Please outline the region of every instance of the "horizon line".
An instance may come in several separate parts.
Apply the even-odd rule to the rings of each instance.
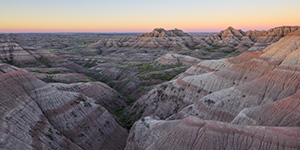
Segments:
[[[15,29],[0,29],[0,34],[19,33],[141,33],[150,32],[157,28],[156,26],[155,28],[149,29],[144,29],[136,30],[132,29],[124,30],[106,30],[108,31],[102,30],[92,30],[94,29],[86,30],[82,29],[76,30],[67,30],[69,29],[63,30],[64,29],[58,30],[60,29],[56,30],[37,30]],[[210,33],[219,32],[233,26],[229,26],[225,28],[219,29],[213,28],[209,29],[186,29],[188,28],[182,29],[176,27],[174,28],[162,28],[167,30],[178,29],[188,33]],[[239,30],[247,31],[252,30],[267,30],[278,27],[291,26],[289,27],[297,26],[299,25],[280,25],[282,26],[268,27],[263,27],[253,28],[255,27],[237,28],[233,27],[233,28]]]

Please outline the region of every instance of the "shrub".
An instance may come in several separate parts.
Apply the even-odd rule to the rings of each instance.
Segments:
[[[47,76],[41,79],[43,81],[48,83],[51,82],[56,82],[58,81],[54,79],[53,76],[51,76],[47,75]]]
[[[84,107],[91,107],[92,106],[89,102],[85,102],[84,105]]]

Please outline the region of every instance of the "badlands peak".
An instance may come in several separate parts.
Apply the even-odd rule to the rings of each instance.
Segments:
[[[249,36],[253,36],[270,35],[280,35],[284,36],[299,29],[300,27],[298,26],[279,26],[281,27],[277,27],[267,30],[268,31],[262,30],[263,31],[257,30],[252,30],[246,31],[246,34]]]
[[[256,30],[252,30],[246,31],[246,35],[257,42],[262,43],[272,43],[276,42],[281,38],[287,35],[288,34],[293,32],[299,29],[300,27],[298,26],[280,26],[282,27],[277,27],[267,30],[268,31],[262,30],[263,31]]]
[[[152,32],[148,33],[143,33],[138,37],[180,37],[191,36],[189,35],[181,30],[180,30],[176,28],[172,30],[166,30],[162,28],[155,28]]]
[[[217,35],[223,39],[223,38],[230,37],[236,37],[240,38],[246,35],[246,33],[239,29],[239,30],[236,29],[230,26],[226,29],[224,30],[223,30],[217,34]]]

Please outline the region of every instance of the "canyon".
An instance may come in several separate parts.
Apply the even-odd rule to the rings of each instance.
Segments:
[[[113,35],[93,34],[0,34],[0,40],[0,119],[0,149],[90,149],[119,150],[194,149],[254,149],[261,150],[270,149],[295,150],[300,149],[300,68],[300,30],[298,26],[281,26],[265,31],[256,30],[244,31],[230,27],[217,33],[207,34],[190,34],[178,29],[168,30],[157,28],[148,33],[134,34],[117,34]]]

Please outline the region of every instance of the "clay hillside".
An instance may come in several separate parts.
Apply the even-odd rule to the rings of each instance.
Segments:
[[[178,150],[216,150],[220,149],[233,150],[271,150],[275,149],[286,150],[300,150],[300,141],[300,29],[296,26],[283,26],[264,31],[244,31],[230,27],[218,33],[198,34],[188,34],[179,29],[169,30],[158,28],[148,33],[113,33],[109,34],[99,33],[34,33],[0,34],[0,149],[7,150],[47,150],[51,149],[64,150]]]
[[[126,149],[232,149],[300,149],[300,126],[299,75],[300,30],[288,34],[277,42],[268,47],[263,51],[252,52],[243,54],[233,58],[227,59],[203,61],[198,64],[193,66],[180,76],[174,80],[161,84],[139,99],[128,111],[143,115],[142,119],[135,123],[131,129],[127,144]],[[158,116],[156,117],[145,117],[147,116]]]

